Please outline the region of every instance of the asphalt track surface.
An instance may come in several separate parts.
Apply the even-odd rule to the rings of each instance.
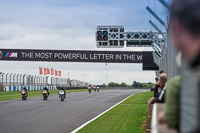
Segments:
[[[67,94],[67,97],[64,102],[61,102],[57,95],[50,95],[47,101],[43,101],[41,97],[30,98],[26,101],[16,100],[0,102],[0,133],[69,133],[91,119],[132,94],[137,93],[144,90],[138,90],[110,90],[97,92],[93,92],[90,94],[87,92],[71,93]]]

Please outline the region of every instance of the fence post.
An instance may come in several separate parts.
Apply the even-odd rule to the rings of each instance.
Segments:
[[[6,86],[7,84],[7,80],[8,72],[6,75]]]
[[[23,77],[23,87],[25,85],[24,82],[25,83],[24,79],[25,81],[25,77],[26,75],[24,73]]]
[[[14,74],[13,77],[13,87],[15,84],[15,75],[17,74]]]
[[[10,87],[11,85],[11,78],[12,72],[10,75]]]
[[[50,76],[47,76],[46,79],[46,86],[48,86],[48,77]]]
[[[20,84],[19,84],[21,87],[21,80],[22,74],[20,74]]]
[[[17,74],[17,87],[19,85],[18,82],[18,76],[21,74]]]

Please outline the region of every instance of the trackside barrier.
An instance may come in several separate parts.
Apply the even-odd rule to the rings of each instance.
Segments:
[[[155,103],[153,106],[152,115],[151,129],[151,133],[178,133],[175,129],[171,129],[167,127],[167,124],[159,124],[158,121],[158,116],[160,112],[164,111],[164,104]]]
[[[27,87],[25,88],[29,91],[38,90],[42,90],[45,88],[43,87],[47,87],[49,91],[50,90],[57,90],[57,87],[56,86],[5,86],[5,88],[4,88],[6,92],[11,91],[20,91],[25,87]]]

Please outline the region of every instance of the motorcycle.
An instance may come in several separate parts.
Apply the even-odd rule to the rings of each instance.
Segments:
[[[59,90],[59,98],[61,98],[61,101],[64,101],[65,97],[65,93],[64,90]]]
[[[95,93],[97,89],[95,85],[94,87],[94,91]]]
[[[26,100],[27,98],[27,92],[24,88],[21,92],[22,96],[22,100]]]
[[[92,88],[90,87],[88,87],[88,92],[91,93]]]
[[[46,90],[44,90],[42,91],[43,95],[43,100],[47,100],[48,95],[48,91]]]
[[[97,91],[98,93],[100,89],[98,88],[100,87],[97,87]]]

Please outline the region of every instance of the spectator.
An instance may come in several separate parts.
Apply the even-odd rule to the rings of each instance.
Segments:
[[[162,70],[158,73],[160,74],[164,73],[164,70]]]
[[[160,73],[158,84],[162,90],[161,91],[158,95],[158,96],[150,98],[150,100],[148,102],[149,106],[150,104],[159,103],[164,103],[164,99],[166,87],[166,85],[165,85],[167,81],[167,74],[166,73],[162,73],[161,75]]]
[[[154,91],[154,96],[155,94],[155,90],[157,89],[157,85],[158,79],[157,76],[155,79],[156,83],[154,85],[151,89],[151,91]]]
[[[165,124],[167,124],[169,128],[175,128],[177,131],[179,128],[179,112],[180,96],[181,78],[181,76],[179,75],[176,76],[169,80],[167,87],[166,96],[165,102],[166,100],[165,108],[165,112],[161,112],[158,117],[158,122],[161,124],[167,123]],[[179,52],[176,57],[176,64],[179,71],[181,68],[181,53]]]
[[[158,81],[158,78],[156,76],[155,80],[157,84]]]
[[[174,44],[176,49],[181,51],[182,55],[182,56],[190,65],[192,70],[194,70],[198,78],[198,82],[199,84],[198,88],[200,88],[200,6],[200,0],[174,0],[171,7],[170,14],[170,29],[172,36],[172,40]],[[196,129],[195,128],[196,132],[200,132],[200,129]],[[199,98],[197,102],[199,104],[200,104]],[[200,107],[200,105],[195,106]],[[200,91],[200,89],[197,90]]]
[[[160,87],[159,89],[160,86],[159,85],[158,78],[156,78],[156,84],[154,86],[154,90],[153,88],[154,92],[154,97],[158,97],[158,96],[161,91]]]
[[[176,48],[177,49],[181,51],[182,55],[188,62],[193,68],[200,67],[200,7],[199,9],[200,4],[200,0],[174,0],[171,7],[171,17],[170,24],[172,36],[172,39]]]
[[[165,112],[160,114],[159,114],[158,118],[158,122],[161,124],[165,123],[167,124],[169,128],[174,128],[178,130],[179,124],[179,102],[180,94],[179,96],[180,88],[180,83],[181,79],[180,75],[178,75],[170,79],[167,86],[166,97],[165,102],[166,100],[165,108]]]
[[[161,91],[161,89],[158,82],[158,78],[156,76],[155,81],[156,79],[156,84],[155,84],[153,89],[154,93],[154,97],[158,97],[158,96]],[[163,71],[165,70],[161,70],[159,73],[159,75],[165,72]]]

